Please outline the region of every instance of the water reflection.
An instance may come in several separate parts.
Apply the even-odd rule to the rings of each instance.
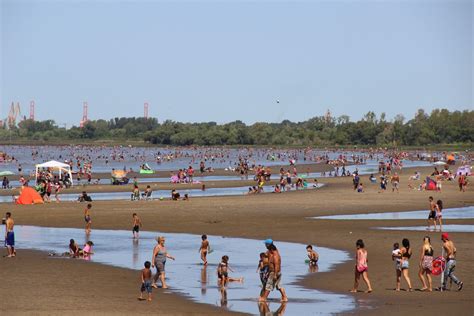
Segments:
[[[196,250],[201,240],[199,235],[167,233],[167,248],[178,259],[167,266],[167,276],[171,290],[185,295],[198,302],[216,305],[234,311],[257,314],[262,310],[281,314],[285,311],[291,315],[299,315],[308,314],[308,311],[317,311],[324,314],[348,312],[356,306],[353,296],[325,293],[316,290],[303,288],[293,283],[307,273],[308,268],[304,260],[306,255],[305,245],[285,242],[275,242],[282,256],[283,283],[289,296],[290,302],[284,306],[274,303],[278,293],[271,293],[268,306],[259,306],[257,301],[261,283],[255,269],[260,253],[264,248],[263,241],[257,240],[234,238],[226,238],[218,236],[208,236],[213,250],[208,256],[209,266],[205,267],[199,264],[200,258]],[[149,260],[155,243],[156,232],[141,232],[139,240],[133,241],[130,231],[94,230],[86,237],[82,229],[50,228],[27,226],[17,226],[18,247],[63,253],[67,249],[68,241],[72,238],[80,242],[89,238],[94,241],[94,254],[91,258],[92,261],[109,265],[140,270],[144,262]],[[235,276],[244,277],[245,282],[230,282],[223,292],[217,285],[216,266],[224,254],[231,258],[231,263]],[[336,264],[350,259],[346,252],[321,247],[317,247],[320,255],[319,272],[328,271]]]
[[[284,315],[286,310],[287,302],[283,302],[279,304],[281,305],[273,312],[270,308],[270,303],[266,302],[259,302],[258,304],[260,316],[267,316],[272,315],[277,316]]]
[[[139,259],[140,255],[139,246],[139,239],[137,238],[132,238],[132,251],[133,265],[136,266],[140,265]]]

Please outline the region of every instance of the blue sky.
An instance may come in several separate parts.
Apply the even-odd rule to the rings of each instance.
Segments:
[[[65,1],[1,0],[1,117],[6,118],[11,101],[20,101],[24,115],[29,115],[29,100],[36,100],[36,119],[53,119],[59,124],[77,125],[82,117],[82,102],[89,102],[89,119],[143,115],[143,102],[150,103],[150,116],[181,121],[215,121],[219,123],[240,120],[250,124],[256,121],[278,122],[284,119],[299,121],[323,114],[328,108],[337,116],[344,114],[359,120],[367,111],[386,112],[390,119],[400,112],[410,119],[418,108],[429,110],[441,107],[453,110],[473,109],[473,2],[468,0],[424,1],[254,1]]]

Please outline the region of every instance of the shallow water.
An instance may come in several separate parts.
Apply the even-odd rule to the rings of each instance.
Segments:
[[[180,189],[178,184],[177,190],[183,198],[184,194],[188,194],[190,198],[192,197],[215,196],[223,196],[242,195],[247,194],[249,186],[242,187],[212,188],[206,188],[206,190],[196,189]],[[93,201],[106,200],[131,200],[131,191],[115,192],[93,193],[89,193]],[[171,197],[171,190],[154,190],[152,194],[152,199],[158,199],[162,197],[166,199]],[[78,193],[67,193],[58,195],[61,201],[77,201],[80,194]],[[11,196],[0,196],[0,203],[7,203],[13,201]],[[300,190],[309,190],[322,187],[325,184],[313,184],[304,189],[297,189]],[[263,193],[271,193],[273,190],[273,186],[263,186]],[[55,201],[54,193],[50,200]],[[292,189],[292,191],[296,191],[296,189]]]
[[[235,167],[239,157],[247,157],[250,164],[271,166],[289,163],[290,158],[296,158],[300,173],[304,168],[304,164],[315,162],[304,158],[304,151],[300,149],[280,149],[262,148],[258,149],[234,148],[208,148],[200,147],[196,149],[187,148],[157,147],[123,147],[59,146],[13,146],[7,145],[0,148],[10,156],[14,156],[22,165],[23,173],[29,173],[34,170],[35,164],[51,160],[63,161],[72,159],[75,163],[75,157],[90,157],[93,161],[93,172],[110,172],[112,168],[119,169],[128,169],[139,170],[141,164],[147,162],[153,170],[177,170],[181,168],[186,168],[190,165],[197,169],[201,160],[205,160],[206,167],[220,168]],[[359,155],[367,155],[359,151],[339,151],[335,152],[316,149],[312,149],[310,156],[322,156],[327,154],[330,160],[337,159],[341,154],[349,158],[352,154]],[[378,160],[388,160],[378,153],[372,160],[367,160],[367,166],[375,173],[378,167]],[[16,163],[0,163],[0,170],[8,170],[17,173],[18,167]],[[415,161],[403,160],[404,166],[431,165],[424,161]],[[165,157],[169,155],[173,155],[177,151],[187,156],[182,156],[168,161]],[[156,163],[156,156],[162,156],[162,163]],[[224,153],[224,158],[217,157],[217,153]],[[38,156],[32,156],[32,152],[39,152]],[[118,157],[123,154],[123,159]],[[195,155],[195,160],[190,156]],[[271,159],[272,154],[276,159]],[[206,161],[204,154],[208,157]]]
[[[447,225],[443,225],[443,232],[462,232],[473,233],[474,231],[474,225],[461,225],[449,224]],[[433,229],[429,231],[427,230],[427,226],[425,225],[426,226],[422,226],[400,227],[375,227],[376,229],[385,230],[393,230],[412,231],[419,231],[434,232]]]
[[[260,289],[260,281],[256,270],[260,252],[264,252],[265,248],[262,241],[258,240],[209,236],[212,253],[208,255],[209,265],[206,269],[201,265],[198,250],[201,239],[199,235],[166,233],[166,243],[169,253],[176,257],[176,261],[168,260],[166,264],[167,282],[171,290],[185,295],[198,302],[221,306],[226,309],[254,314],[262,312],[257,301]],[[347,295],[331,294],[305,288],[291,284],[308,273],[318,273],[308,271],[308,266],[305,262],[306,256],[305,245],[285,242],[275,242],[282,256],[283,283],[290,301],[282,306],[279,302],[279,295],[277,291],[270,293],[269,309],[274,312],[283,307],[287,315],[300,315],[316,313],[325,314],[347,312],[355,308],[357,303],[353,297]],[[160,233],[142,232],[138,241],[132,239],[132,231],[102,230],[93,230],[89,237],[95,244],[91,261],[119,267],[138,270],[142,268],[143,262],[150,259],[155,242],[154,238]],[[60,253],[67,251],[69,239],[73,237],[79,245],[85,243],[86,237],[82,229],[59,228],[48,228],[29,226],[16,226],[17,247]],[[244,277],[244,283],[230,283],[227,290],[227,299],[223,299],[217,284],[216,267],[223,254],[230,256],[229,265],[235,272],[229,272],[229,277]],[[338,263],[350,260],[347,252],[319,247],[316,249],[320,255],[319,272],[329,271]],[[136,286],[138,293],[140,283],[129,285]],[[159,293],[161,289],[154,292]]]
[[[313,219],[320,219],[343,220],[399,220],[422,219],[427,219],[429,214],[429,210],[423,210],[421,211],[395,212],[379,213],[358,214],[336,215],[323,216],[313,217]],[[469,207],[453,208],[447,208],[442,211],[442,215],[443,219],[474,219],[474,206],[467,206]]]

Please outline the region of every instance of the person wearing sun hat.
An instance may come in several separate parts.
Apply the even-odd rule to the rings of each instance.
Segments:
[[[443,242],[443,246],[444,254],[446,261],[446,267],[443,276],[443,286],[439,289],[442,291],[446,290],[446,285],[449,277],[458,287],[458,291],[461,291],[463,287],[463,282],[458,279],[454,274],[454,270],[456,265],[455,255],[456,257],[456,248],[454,244],[450,239],[448,233],[444,233],[441,235],[441,239]]]

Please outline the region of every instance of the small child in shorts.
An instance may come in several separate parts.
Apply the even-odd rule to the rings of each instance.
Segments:
[[[269,272],[269,259],[267,254],[263,252],[261,253],[260,254],[260,258],[258,266],[257,271],[259,274],[263,289],[265,286],[268,278]]]
[[[399,243],[394,243],[393,247],[392,256],[392,260],[395,261],[395,266],[397,270],[401,270],[401,266],[400,263],[401,261],[400,256],[401,252],[399,248]]]
[[[143,295],[146,290],[148,296],[147,300],[150,301],[152,300],[152,273],[151,268],[150,270],[151,265],[150,261],[146,261],[144,264],[145,268],[141,270],[141,279],[142,283],[140,291],[140,295],[139,300],[144,300]]]

